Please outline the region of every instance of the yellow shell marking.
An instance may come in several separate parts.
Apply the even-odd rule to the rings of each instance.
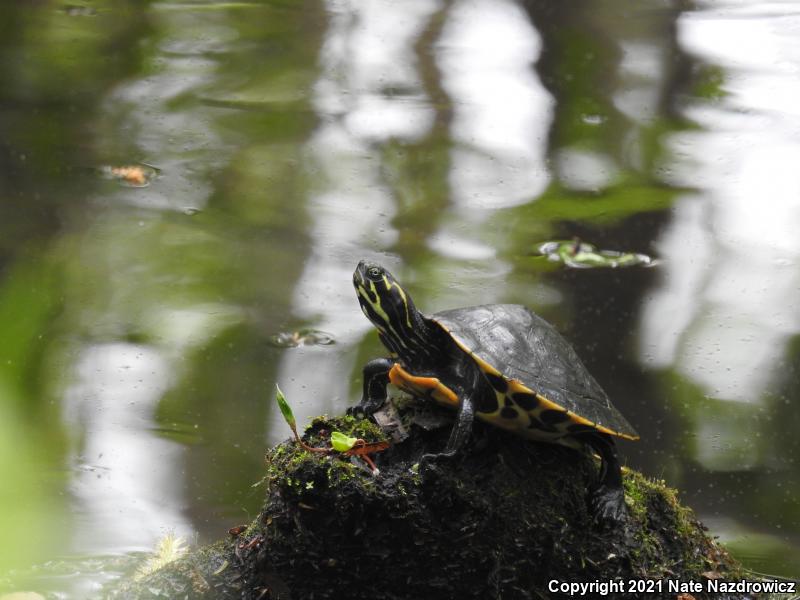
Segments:
[[[561,443],[565,445],[573,445],[570,439],[561,439],[571,434],[565,427],[574,424],[579,424],[588,426],[600,432],[630,440],[638,440],[640,436],[634,436],[615,431],[591,421],[566,409],[527,387],[520,380],[506,378],[494,367],[479,357],[467,347],[445,327],[438,323],[451,337],[462,350],[470,355],[483,372],[502,378],[507,382],[507,389],[505,393],[496,391],[498,408],[494,412],[488,413],[475,412],[478,417],[494,425],[532,439]],[[532,419],[538,421],[541,413],[549,410],[563,412],[568,418],[554,426],[558,431],[550,432],[529,428]],[[513,399],[513,393],[533,394],[538,401],[537,406],[532,410],[528,411],[517,404]],[[519,415],[514,419],[502,417],[500,413],[505,404],[506,397],[510,400]]]
[[[492,412],[476,412],[476,416],[493,425],[531,439],[576,447],[581,444],[571,436],[568,426],[576,424],[585,425],[603,433],[630,440],[638,440],[640,437],[618,432],[593,422],[562,407],[524,385],[520,380],[506,378],[498,370],[471,351],[446,329],[442,326],[462,350],[469,354],[483,372],[503,379],[508,386],[505,392],[495,390],[497,398],[497,409]],[[389,371],[389,380],[398,387],[416,396],[428,397],[445,406],[456,409],[461,401],[457,395],[437,378],[431,377],[414,376],[397,363]],[[541,414],[547,411],[564,412],[565,418],[560,422],[549,426],[553,431],[542,430],[530,424],[542,423]],[[514,394],[526,394],[536,396],[537,404],[533,409],[527,410],[514,401]],[[512,418],[500,415],[503,408],[513,408],[518,414]]]

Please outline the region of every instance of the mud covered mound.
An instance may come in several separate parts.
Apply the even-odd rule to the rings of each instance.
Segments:
[[[266,500],[262,513],[246,530],[182,559],[143,580],[124,584],[110,595],[115,598],[221,598],[318,600],[324,599],[517,599],[553,597],[551,581],[567,582],[646,578],[701,582],[707,578],[740,579],[737,564],[709,538],[689,510],[677,504],[675,492],[630,470],[624,473],[629,519],[621,527],[603,528],[594,523],[586,507],[587,488],[597,479],[596,459],[556,446],[530,443],[479,424],[466,451],[455,459],[438,462],[420,472],[417,464],[421,455],[444,447],[449,428],[408,427],[409,437],[374,456],[381,473],[375,477],[360,458],[311,453],[288,441],[267,452],[264,485]],[[382,430],[368,421],[343,417],[315,419],[303,438],[313,446],[326,446],[334,429],[372,442],[386,438]],[[657,596],[676,598],[664,588]]]

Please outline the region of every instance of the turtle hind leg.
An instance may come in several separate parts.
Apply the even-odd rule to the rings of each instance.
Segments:
[[[589,492],[589,505],[596,521],[612,524],[621,523],[626,517],[627,513],[625,504],[621,470],[614,442],[610,436],[598,432],[587,435],[582,439],[600,455],[601,461],[599,481]]]
[[[347,414],[357,416],[361,415],[370,416],[381,408],[386,401],[387,397],[386,387],[389,382],[389,373],[395,362],[388,358],[378,358],[368,362],[363,368],[363,391],[360,403],[347,409]]]

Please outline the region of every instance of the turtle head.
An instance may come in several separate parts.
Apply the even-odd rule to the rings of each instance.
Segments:
[[[408,355],[412,348],[420,343],[420,336],[425,328],[423,317],[416,308],[411,298],[389,271],[380,265],[361,260],[353,275],[353,283],[362,311],[379,331],[385,344],[401,358]]]
[[[364,313],[371,322],[383,333],[393,330],[397,332],[413,327],[412,315],[417,311],[410,297],[400,285],[390,272],[380,265],[362,260],[358,265],[353,276],[353,282],[359,302]]]

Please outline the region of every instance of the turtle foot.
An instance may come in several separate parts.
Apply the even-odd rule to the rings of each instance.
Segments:
[[[346,408],[346,415],[361,418],[369,418],[382,407],[386,400],[363,400],[356,405]]]
[[[351,406],[346,409],[345,414],[348,416],[352,416],[358,418],[363,418],[367,416],[362,405],[358,403],[357,405]]]
[[[442,466],[453,460],[454,454],[443,452],[441,453],[427,453],[422,455],[419,461],[419,471],[420,476],[424,477],[437,474]]]
[[[609,487],[604,485],[600,485],[592,492],[589,502],[595,521],[600,523],[613,525],[622,523],[625,519],[627,514],[624,498],[624,490],[620,487]]]

